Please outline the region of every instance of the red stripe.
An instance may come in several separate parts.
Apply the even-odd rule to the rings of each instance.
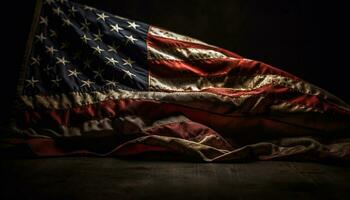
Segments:
[[[117,112],[117,116],[124,116],[128,115],[144,117],[148,119],[157,119],[175,115],[182,113],[193,121],[208,125],[210,127],[215,127],[218,131],[223,129],[235,132],[250,130],[249,126],[255,124],[253,127],[259,123],[261,127],[260,120],[267,121],[269,116],[269,106],[274,103],[277,99],[285,94],[285,89],[281,88],[275,88],[275,93],[271,92],[267,95],[255,110],[250,110],[260,96],[256,95],[247,100],[242,107],[236,107],[232,104],[223,103],[219,104],[211,103],[203,98],[203,102],[197,101],[189,102],[187,106],[174,103],[167,103],[149,100],[113,100],[105,101],[101,104],[89,105],[62,111],[52,110],[48,112],[41,111],[41,112],[28,111],[24,112],[28,120],[22,128],[31,127],[35,127],[40,124],[40,127],[60,130],[60,125],[73,126],[81,127],[84,122],[90,120],[96,120],[114,116]],[[323,121],[311,128],[328,130],[340,128],[345,125],[336,121],[342,117],[334,119],[330,118],[329,121]],[[328,112],[332,111],[329,116],[327,113],[322,114],[318,113],[305,113],[304,117],[313,116],[315,122],[320,119],[332,116],[334,113],[350,117],[350,112],[340,112],[330,106]],[[293,118],[297,118],[299,121],[303,119],[303,114],[295,115],[286,112],[285,115],[289,115]],[[273,126],[268,125],[263,129],[271,131],[281,130]],[[68,124],[59,124],[66,119],[68,115],[70,120]],[[191,105],[202,105],[201,109],[191,107]],[[58,116],[52,119],[52,115]],[[302,134],[305,131],[299,130]],[[62,119],[57,121],[57,117]],[[304,124],[307,128],[309,124]],[[262,94],[268,94],[266,91]],[[269,91],[273,91],[270,87]],[[114,112],[108,112],[112,110]]]
[[[293,91],[288,88],[280,86],[275,86],[271,84],[268,84],[261,87],[254,89],[241,91],[243,90],[236,90],[229,88],[209,88],[201,90],[201,92],[208,92],[219,95],[222,95],[234,98],[238,98],[245,95],[263,95],[267,96],[273,94],[278,95],[276,94],[280,94],[282,98],[283,96],[287,97],[288,93]]]
[[[266,112],[271,105],[275,105],[286,102],[295,105],[305,106],[307,108],[314,108],[327,113],[346,115],[350,115],[349,111],[342,108],[328,101],[326,101],[315,95],[301,94],[300,92],[281,86],[277,86],[269,84],[262,87],[253,90],[237,91],[233,90],[229,88],[210,88],[202,90],[204,92],[209,92],[214,94],[223,95],[235,98],[239,97],[243,95],[252,95],[242,106],[242,110],[238,110],[240,113],[244,108],[256,103],[257,99],[263,95],[264,98],[260,105],[255,112]]]
[[[82,156],[86,155],[97,156],[125,156],[136,155],[141,153],[150,152],[167,152],[171,151],[169,148],[158,146],[149,145],[140,143],[131,144],[124,147],[118,148],[118,146],[106,153],[98,152],[91,150],[87,148],[83,148],[79,145],[79,141],[75,140],[77,147],[80,147],[74,150],[70,149],[66,149],[61,141],[58,145],[56,140],[52,138],[33,138],[21,139],[15,138],[17,139],[10,139],[2,140],[0,141],[7,144],[18,145],[27,145],[36,156],[44,157],[61,156],[78,156],[78,155]],[[66,138],[67,142],[71,139]]]
[[[267,74],[272,74],[284,76],[295,79],[298,78],[288,73],[261,62],[243,59],[242,57],[234,53],[221,48],[208,46],[204,45],[164,38],[159,37],[148,34],[147,39],[147,45],[162,51],[162,49],[175,48],[188,48],[211,49],[222,53],[231,57],[240,58],[236,60],[223,58],[210,59],[177,61],[171,60],[148,60],[151,75],[156,77],[167,78],[195,77],[202,76],[220,76],[228,74],[237,75],[246,75]]]
[[[286,102],[294,104],[303,105],[307,106],[305,107],[310,107],[318,109],[322,111],[330,113],[337,114],[349,115],[349,111],[343,109],[337,106],[337,105],[327,101],[321,100],[316,96],[308,95],[303,95],[298,94],[296,97],[288,99]],[[282,101],[281,101],[282,103],[284,102]]]
[[[256,61],[244,60],[238,60],[224,59],[207,59],[188,61],[161,60],[148,60],[150,73],[151,76],[163,78],[172,78],[195,77],[210,77],[230,75],[233,79],[235,76],[244,76],[267,75],[278,75],[287,77],[295,80],[299,80],[298,78],[288,73],[270,66],[261,62]]]

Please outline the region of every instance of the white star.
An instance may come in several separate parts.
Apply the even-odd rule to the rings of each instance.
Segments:
[[[45,15],[45,17],[40,16],[40,19],[39,24],[45,24],[47,27],[48,23],[48,19]]]
[[[123,30],[124,29],[118,26],[120,25],[117,24],[113,25],[115,26],[111,25],[111,30],[109,31],[114,31],[119,33],[119,30]]]
[[[123,65],[129,65],[132,69],[132,64],[135,62],[131,60],[130,57],[127,59],[121,59],[124,61]]]
[[[106,59],[109,60],[105,63],[108,64],[112,64],[113,66],[117,63],[119,62],[112,57],[108,58],[110,57],[106,57]]]
[[[114,44],[112,45],[107,45],[109,53],[110,52],[118,53],[117,52],[117,48],[118,50],[119,46],[115,46]]]
[[[69,46],[66,42],[63,42],[60,47],[62,49],[63,49]]]
[[[82,39],[84,43],[86,43],[90,40],[92,39],[88,38],[85,34],[80,38]]]
[[[126,22],[130,25],[127,26],[130,28],[132,28],[136,30],[138,26],[139,28],[139,25],[134,22]]]
[[[35,64],[40,65],[40,57],[38,56],[36,57],[31,57],[32,63],[31,61],[30,65],[34,65]]]
[[[48,75],[50,70],[51,71],[53,68],[54,67],[50,67],[48,64],[45,69],[42,70],[47,73]]]
[[[50,35],[48,36],[53,37],[57,37],[57,33],[53,30],[50,29],[49,32],[50,30]]]
[[[115,87],[116,85],[117,87],[118,82],[110,80],[106,80],[107,84],[106,83],[107,86],[111,85]]]
[[[102,69],[97,69],[99,70],[94,70],[93,73],[95,74],[94,78],[97,79],[97,77],[101,77],[99,78],[103,79],[102,74],[104,70]]]
[[[68,75],[70,78],[71,76],[78,77],[79,74],[82,74],[75,69],[73,70],[68,70],[69,74]]]
[[[27,79],[26,81],[27,83],[26,87],[30,86],[34,88],[36,83],[37,83],[40,81],[33,78],[35,77],[31,77],[31,79]]]
[[[136,75],[127,70],[122,69],[122,71],[125,73],[123,77],[124,79],[126,75],[130,77],[131,80],[133,76],[136,77]]]
[[[84,86],[91,87],[91,84],[94,84],[94,82],[89,80],[90,79],[86,80],[82,80],[80,81],[84,83],[80,86],[82,87],[86,87]]]
[[[59,82],[63,79],[59,79],[56,75],[56,79],[51,80],[52,83],[57,87],[59,87]]]
[[[94,38],[95,42],[96,41],[100,40],[102,43],[102,36],[103,36],[100,31],[99,29],[97,34],[93,34]]]
[[[43,34],[44,33],[40,33],[40,35],[37,35],[35,36],[38,40],[39,41],[42,43],[46,38]]]
[[[102,14],[95,14],[98,16],[97,19],[97,20],[101,19],[101,20],[105,21],[105,18],[109,18],[109,16],[105,15],[106,14],[102,12]]]
[[[134,44],[135,40],[136,41],[138,40],[136,39],[131,35],[129,36],[124,36],[127,38],[126,45],[129,41],[130,42]]]
[[[73,25],[71,21],[67,18],[65,19],[63,19],[63,26],[69,26]]]
[[[79,11],[73,6],[72,6],[70,10],[70,12],[74,17],[75,15],[75,13]]]
[[[52,56],[55,52],[59,51],[52,46],[48,47],[49,46],[44,47],[46,48],[46,52],[51,54]]]
[[[93,51],[97,53],[100,54],[101,54],[102,51],[105,51],[98,46],[94,47],[91,47],[95,50]]]
[[[53,10],[54,14],[60,16],[58,15],[63,14],[62,9],[61,11],[60,7],[56,7],[58,8],[53,8]]]
[[[84,22],[82,23],[81,24],[82,27],[79,29],[84,30],[88,31],[89,29],[89,25],[92,24],[88,22],[87,19],[84,19]]]
[[[60,64],[67,65],[65,64],[70,62],[66,60],[65,61],[65,57],[59,58],[61,57],[56,57],[57,61],[56,64]]]
[[[86,68],[90,68],[91,62],[89,59],[86,59],[84,62],[84,70]]]

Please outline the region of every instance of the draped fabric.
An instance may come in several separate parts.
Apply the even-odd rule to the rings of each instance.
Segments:
[[[38,3],[28,44],[24,64],[20,76],[12,124],[2,130],[0,141],[3,154],[26,151],[33,156],[58,156],[75,155],[120,156],[142,155],[146,153],[152,153],[205,161],[226,161],[288,159],[315,160],[350,160],[350,154],[350,106],[332,94],[297,77],[265,63],[244,58],[227,50],[141,22],[128,19],[84,5],[64,0],[46,0]]]

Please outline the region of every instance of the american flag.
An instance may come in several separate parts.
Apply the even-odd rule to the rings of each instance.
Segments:
[[[2,140],[13,145],[26,144],[34,155],[41,156],[74,155],[99,155],[106,156],[135,155],[147,152],[169,152],[186,157],[196,158],[206,161],[216,161],[255,158],[264,160],[290,157],[301,154],[307,157],[310,153],[316,158],[331,158],[350,159],[350,143],[342,141],[341,146],[332,139],[349,131],[350,107],[340,99],[325,91],[288,73],[258,61],[247,59],[224,49],[144,23],[128,19],[94,8],[65,0],[46,0],[38,2],[37,11],[29,40],[25,61],[18,86],[18,104],[11,135]],[[319,137],[332,138],[326,143],[320,143]]]

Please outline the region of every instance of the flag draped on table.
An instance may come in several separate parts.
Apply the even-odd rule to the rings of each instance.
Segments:
[[[266,160],[295,158],[312,160],[335,159],[350,160],[349,126],[350,118],[350,107],[337,97],[288,73],[260,62],[244,58],[234,53],[200,41],[140,22],[124,18],[84,5],[64,0],[47,0],[38,4],[18,85],[18,96],[11,130],[1,136],[1,150],[7,152],[21,146],[30,151],[31,155],[42,156],[81,155],[118,156],[140,155],[151,152],[207,161],[254,159]]]

